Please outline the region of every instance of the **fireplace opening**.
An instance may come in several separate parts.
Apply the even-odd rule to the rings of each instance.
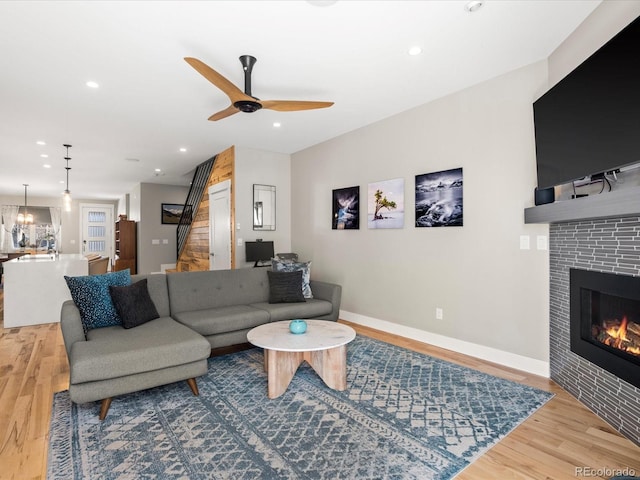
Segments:
[[[640,388],[640,277],[635,277],[610,273],[570,269],[570,342],[572,351],[628,382]]]

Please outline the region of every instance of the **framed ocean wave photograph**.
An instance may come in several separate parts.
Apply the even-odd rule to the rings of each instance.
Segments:
[[[415,227],[436,227],[463,226],[463,168],[454,169],[418,175],[415,178]]]

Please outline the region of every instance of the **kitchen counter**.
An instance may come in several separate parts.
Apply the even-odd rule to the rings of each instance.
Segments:
[[[3,263],[4,277],[4,327],[9,328],[30,325],[59,322],[62,303],[72,298],[63,276],[80,276],[88,274],[88,260],[80,254],[61,254],[57,256],[48,254],[38,254],[25,256],[7,261]]]

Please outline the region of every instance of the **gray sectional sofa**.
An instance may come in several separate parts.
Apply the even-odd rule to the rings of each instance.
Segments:
[[[178,381],[186,380],[194,395],[198,394],[195,378],[207,372],[207,360],[212,349],[246,343],[246,334],[251,328],[269,322],[299,318],[338,320],[342,286],[311,280],[312,297],[301,303],[269,303],[269,281],[266,267],[230,270],[187,272],[131,276],[132,283],[147,278],[147,288],[160,317],[129,330],[117,325],[84,332],[78,308],[71,300],[64,303],[61,312],[61,327],[70,366],[70,380],[69,391],[71,400],[80,403],[102,400],[100,419],[106,416],[112,397]]]

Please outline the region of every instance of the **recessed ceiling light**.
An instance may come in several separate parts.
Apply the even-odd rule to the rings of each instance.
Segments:
[[[46,145],[46,142],[42,141],[38,140],[40,141],[36,141],[36,144],[39,145],[43,146]]]
[[[66,182],[64,180],[60,180],[59,182],[60,184],[64,184]]]
[[[48,154],[41,154],[40,157],[44,158],[48,158]]]
[[[51,168],[51,165],[47,164],[44,164],[43,167],[47,169]]]
[[[281,123],[279,122],[274,122],[273,125],[274,128],[278,128],[281,127]]]
[[[161,169],[157,168],[153,171],[160,173],[159,172],[163,171]]]
[[[87,81],[85,86],[96,89],[99,88],[99,84],[97,82],[93,81]]]
[[[314,6],[321,7],[325,7],[334,5],[338,1],[336,0],[307,0],[307,3]]]
[[[464,7],[467,12],[471,13],[475,12],[480,9],[483,5],[484,2],[481,0],[471,0]]]
[[[183,147],[182,146],[179,150],[179,151],[185,153],[183,152],[187,152],[187,149]]]
[[[412,56],[414,56],[418,55],[422,53],[422,48],[418,46],[413,46],[408,50],[408,54]]]

